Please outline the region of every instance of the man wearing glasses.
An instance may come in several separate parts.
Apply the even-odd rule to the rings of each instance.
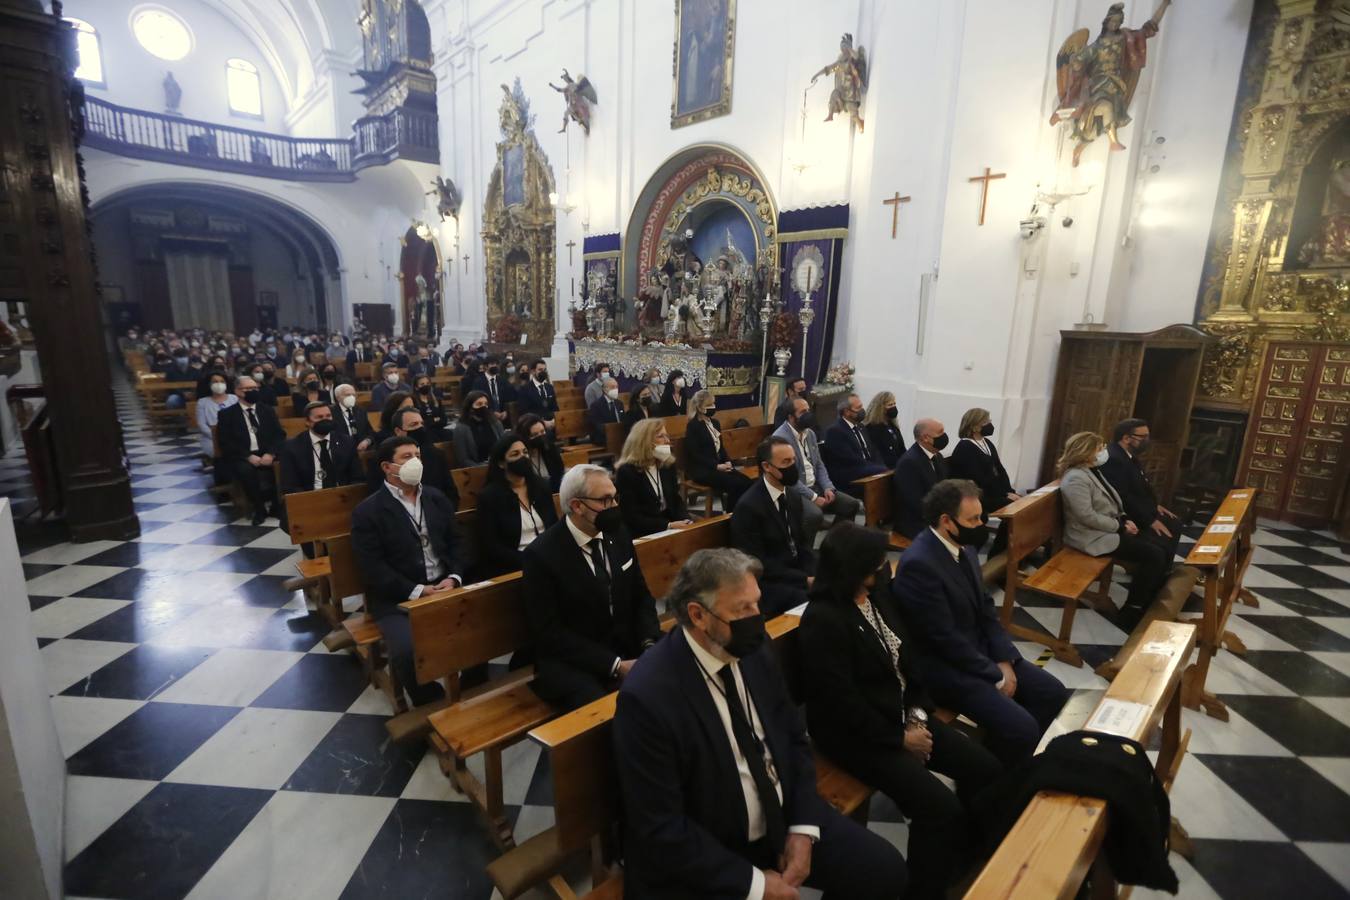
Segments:
[[[577,465],[566,471],[560,486],[560,500],[566,516],[525,548],[522,565],[527,618],[535,651],[536,676],[531,688],[543,699],[569,711],[613,691],[632,668],[638,656],[662,637],[654,604],[618,508],[617,492],[608,471],[596,465]]]
[[[1113,443],[1108,446],[1109,459],[1102,468],[1102,472],[1121,497],[1126,517],[1136,525],[1140,535],[1166,550],[1169,562],[1175,556],[1181,532],[1181,523],[1175,515],[1160,503],[1139,458],[1148,451],[1151,441],[1149,423],[1143,419],[1131,418],[1119,422],[1112,432]]]

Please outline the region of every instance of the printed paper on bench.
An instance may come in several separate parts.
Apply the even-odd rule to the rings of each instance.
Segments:
[[[1212,534],[1225,534],[1234,533],[1236,528],[1235,524],[1216,524],[1209,527],[1208,532]]]
[[[1149,714],[1150,705],[1106,698],[1099,705],[1091,718],[1084,726],[1084,730],[1102,732],[1132,738],[1137,734]]]

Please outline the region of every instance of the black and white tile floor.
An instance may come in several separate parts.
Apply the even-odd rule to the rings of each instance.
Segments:
[[[494,894],[483,867],[496,854],[473,812],[421,748],[396,746],[385,737],[383,697],[364,685],[355,660],[324,651],[324,624],[281,586],[297,555],[273,520],[255,528],[215,506],[195,457],[196,439],[151,435],[130,392],[117,386],[143,535],[132,542],[63,543],[42,525],[19,523],[24,572],[62,746],[68,760],[65,886],[70,898],[487,898]],[[1251,649],[1245,658],[1220,654],[1208,682],[1232,709],[1228,724],[1187,712],[1184,723],[1195,731],[1173,793],[1174,809],[1197,843],[1194,863],[1173,856],[1185,898],[1350,897],[1350,548],[1323,534],[1275,524],[1258,532],[1259,549],[1246,583],[1261,597],[1259,608],[1240,607],[1230,626]],[[505,793],[518,838],[531,836],[552,823],[547,762],[528,740],[506,753]],[[1090,669],[1046,663],[1076,694],[1054,730],[1080,725],[1106,686]],[[1073,638],[1091,664],[1107,656],[1125,637],[1103,617],[1085,610],[1075,620]],[[23,459],[0,459],[0,494],[13,500],[17,519],[32,505]],[[870,826],[904,848],[907,828],[889,800],[877,797]],[[1058,612],[1029,603],[1017,612],[1023,622],[1056,625]],[[1022,652],[1035,659],[1041,648],[1029,643]]]

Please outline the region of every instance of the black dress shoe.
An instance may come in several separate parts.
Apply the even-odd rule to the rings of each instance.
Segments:
[[[267,517],[266,511],[262,509],[259,509],[254,512],[250,523],[254,526],[261,526]]]

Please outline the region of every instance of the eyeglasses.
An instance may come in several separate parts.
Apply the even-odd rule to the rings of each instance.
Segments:
[[[602,508],[618,507],[617,494],[606,497],[587,497],[585,496],[576,498],[583,501],[596,502],[602,504]]]

